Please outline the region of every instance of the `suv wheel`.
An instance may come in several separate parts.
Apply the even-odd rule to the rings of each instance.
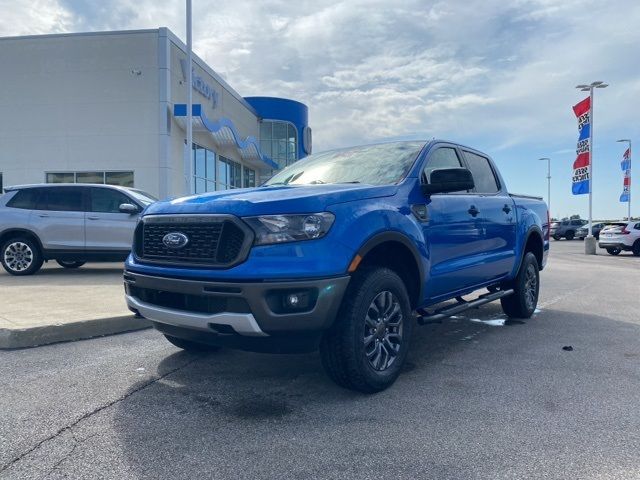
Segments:
[[[509,288],[513,288],[514,292],[512,295],[502,298],[501,303],[504,313],[511,318],[530,318],[535,311],[537,305],[539,293],[539,268],[537,259],[533,253],[527,252],[524,257],[516,278]]]
[[[640,239],[635,241],[632,247],[632,252],[634,256],[640,256]]]
[[[561,236],[556,234],[554,234],[552,238],[557,241],[559,241],[561,238]]]
[[[192,352],[211,352],[216,351],[221,348],[217,346],[191,341],[165,334],[165,338],[171,343],[175,346],[184,350]]]
[[[614,248],[608,248],[606,249],[609,254],[614,256],[618,255],[621,251],[621,249],[616,247],[612,247]]]
[[[568,240],[573,240],[574,236],[574,232],[570,230],[566,232],[565,237]]]
[[[79,261],[55,260],[61,266],[65,268],[72,269],[78,268],[84,265],[87,262]]]
[[[330,378],[340,386],[365,393],[372,393],[384,390],[394,383],[400,373],[408,351],[413,325],[413,319],[408,295],[404,283],[396,273],[389,269],[380,267],[363,267],[354,274],[334,324],[323,336],[320,346],[322,364]]]
[[[15,237],[7,241],[2,245],[0,255],[0,260],[5,270],[9,273],[17,276],[30,275],[38,271],[41,267],[43,263],[43,258],[38,245],[34,240],[27,237]]]

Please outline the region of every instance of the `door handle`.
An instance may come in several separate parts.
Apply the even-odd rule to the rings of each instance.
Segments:
[[[480,213],[474,205],[473,205],[469,208],[468,213],[474,217],[475,217]]]
[[[502,210],[507,214],[509,214],[511,210],[511,209],[508,204],[505,204]]]
[[[46,218],[50,216],[47,214],[38,214],[38,216],[42,218]]]
[[[92,220],[97,220],[100,218],[97,216],[88,216],[87,219]]]

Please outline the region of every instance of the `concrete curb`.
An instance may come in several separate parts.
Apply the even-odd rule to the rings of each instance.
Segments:
[[[148,320],[131,315],[117,317],[94,319],[63,324],[14,329],[0,328],[0,349],[13,349],[40,346],[60,342],[78,340],[148,328],[152,326]]]

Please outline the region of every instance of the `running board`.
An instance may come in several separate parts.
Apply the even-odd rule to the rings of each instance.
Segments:
[[[472,308],[475,308],[510,295],[514,293],[513,289],[508,289],[495,292],[486,293],[471,301],[467,301],[460,297],[457,297],[458,303],[453,305],[441,308],[431,313],[424,311],[426,313],[417,317],[417,322],[421,325],[432,323],[438,323],[443,319],[462,312]]]

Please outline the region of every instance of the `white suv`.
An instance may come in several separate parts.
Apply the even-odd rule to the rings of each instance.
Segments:
[[[640,256],[640,221],[625,221],[609,224],[601,230],[599,238],[599,247],[606,249],[609,254],[613,255],[617,255],[622,251],[632,251],[635,256]]]

